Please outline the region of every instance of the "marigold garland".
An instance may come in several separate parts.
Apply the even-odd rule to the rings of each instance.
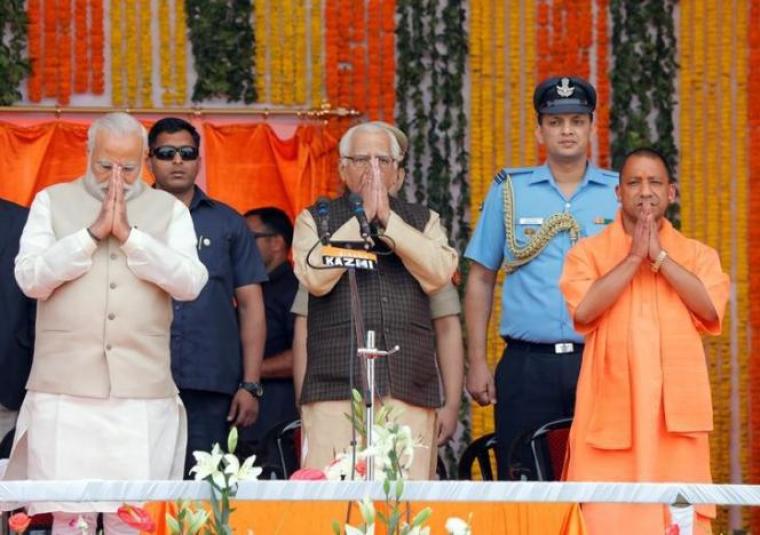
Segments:
[[[322,0],[312,0],[310,3],[310,52],[311,60],[310,95],[312,107],[319,108],[326,96],[324,92],[323,67],[324,59],[322,53],[323,36],[322,27],[323,23]]]
[[[153,90],[152,77],[153,73],[152,66],[152,25],[153,15],[152,11],[151,0],[140,0],[140,23],[139,60],[139,73],[140,101],[142,106],[147,107],[152,107],[153,98],[152,97]]]
[[[280,70],[279,91],[280,103],[288,105],[292,105],[294,101],[293,58],[293,49],[296,44],[294,41],[294,36],[293,25],[295,16],[294,13],[294,4],[295,0],[281,0],[279,8],[281,25],[278,34],[279,38],[277,48],[279,59]]]
[[[74,89],[75,93],[86,93],[89,87],[89,83],[90,65],[88,51],[88,42],[90,33],[87,26],[88,17],[87,12],[88,4],[88,0],[75,0],[75,33],[74,50],[75,54]]]
[[[351,87],[353,81],[350,50],[350,30],[348,25],[339,23],[338,26],[338,58],[339,66],[338,81],[339,85],[338,94],[338,105],[346,107],[350,107],[352,90]],[[353,0],[341,0],[340,3],[339,13],[348,16],[352,11]]]
[[[367,33],[368,81],[366,113],[370,120],[377,120],[381,118],[381,96],[383,87],[381,82],[382,68],[382,28],[381,24],[382,10],[381,0],[369,0],[367,10],[367,15],[370,27]]]
[[[103,94],[105,85],[104,80],[104,27],[103,0],[89,0],[90,24],[90,53],[92,84],[92,92],[97,95]]]
[[[596,19],[594,25],[596,50],[596,77],[597,103],[595,121],[597,132],[597,162],[600,167],[608,168],[610,164],[610,140],[609,117],[610,88],[609,75],[609,53],[608,22],[608,0],[596,0]]]
[[[756,24],[747,24],[746,13],[750,22],[760,20],[760,0],[748,0],[746,10],[741,14],[744,32],[739,36],[747,38],[748,46],[746,61],[741,63],[746,77],[746,91],[743,96],[746,113],[742,119],[748,124],[748,162],[749,177],[760,177],[760,103],[755,97],[760,90],[760,27]],[[760,335],[760,300],[752,298],[749,305],[751,337],[751,359],[749,363],[749,388],[748,396],[751,404],[749,417],[750,427],[750,447],[748,455],[750,461],[748,483],[756,484],[760,483]],[[749,273],[749,295],[755,296],[760,294],[760,270],[756,268],[760,263],[760,188],[753,180],[753,187],[749,188],[748,197],[748,265],[754,267]],[[760,532],[760,508],[751,508],[751,532]],[[737,55],[737,65],[743,58]],[[744,3],[737,7],[738,13]],[[745,98],[749,94],[754,98]],[[745,65],[750,66],[747,72]]]
[[[174,41],[172,38],[172,30],[170,22],[169,0],[158,0],[159,50],[159,77],[161,89],[161,101],[164,106],[173,104],[174,98],[172,84],[172,66],[173,66],[171,45]]]
[[[340,0],[325,0],[325,63],[326,95],[329,102],[334,106],[338,104],[339,96],[339,68],[338,59],[339,37],[338,33],[339,21],[339,4]]]
[[[522,59],[522,72],[523,80],[520,100],[525,111],[522,118],[523,134],[523,150],[521,162],[524,165],[535,165],[537,161],[537,143],[533,134],[535,122],[535,116],[531,109],[532,97],[536,82],[537,14],[536,1],[523,3],[524,12],[523,33],[523,45],[524,53]]]
[[[179,0],[175,0],[174,43],[173,57],[174,63],[173,77],[174,95],[174,103],[180,106],[185,104],[187,100],[187,33],[188,31],[186,5],[185,1]]]
[[[395,87],[395,75],[396,71],[395,50],[396,45],[395,28],[395,22],[396,0],[383,0],[382,5],[382,29],[381,44],[382,50],[381,54],[380,85],[384,88],[382,92],[382,112],[381,117],[383,120],[393,122],[396,99],[396,95],[395,91],[387,89]]]
[[[31,64],[31,72],[27,80],[27,85],[28,97],[31,102],[39,102],[42,97],[42,72],[43,66],[41,54],[42,50],[41,15],[41,0],[28,0],[27,6],[28,28],[28,41],[29,57]]]
[[[68,1],[58,0],[58,48],[58,102],[65,105],[69,104],[72,88],[71,82],[72,78],[71,55],[72,46],[71,37],[71,29],[72,15],[71,6]]]
[[[126,31],[124,32],[125,44],[124,68],[126,79],[126,103],[132,107],[137,104],[138,86],[138,56],[131,52],[137,50],[137,33],[133,29],[138,27],[138,3],[132,0],[127,0],[125,8],[125,15],[124,20]]]
[[[271,62],[269,58],[268,53],[271,47],[271,35],[269,21],[270,14],[269,9],[269,4],[267,0],[254,0],[253,5],[255,46],[255,67],[256,77],[255,81],[257,94],[262,101],[272,101],[270,91],[270,87],[269,78],[271,70]]]
[[[59,52],[57,14],[57,0],[46,0],[43,5],[44,7],[44,33],[42,63],[42,88],[43,96],[48,97],[56,97],[58,93],[58,74]]]
[[[747,118],[747,70],[748,42],[746,38],[748,26],[748,6],[746,0],[739,0],[736,7],[735,31],[729,33],[735,42],[735,73],[736,89],[733,113],[735,124],[729,127],[734,139],[733,146],[735,153],[735,187],[733,193],[735,200],[735,234],[731,237],[736,249],[734,274],[736,287],[737,311],[736,345],[739,383],[738,388],[740,433],[739,456],[739,463],[742,469],[741,480],[745,483],[749,478],[751,457],[750,452],[750,428],[744,423],[749,421],[750,401],[750,373],[749,369],[751,354],[748,344],[749,324],[749,298],[748,229],[748,166],[747,143],[743,142],[744,133],[748,131]],[[748,522],[750,510],[745,510],[745,526]],[[726,45],[731,47],[733,43]]]
[[[111,55],[112,103],[117,106],[124,104],[124,80],[123,71],[124,67],[123,40],[123,32],[122,28],[123,18],[123,0],[112,0],[110,7]]]
[[[284,24],[284,12],[287,8],[282,4],[278,4],[277,8],[270,10],[270,16],[276,23],[269,28],[268,50],[269,56],[269,68],[271,75],[269,79],[270,89],[270,98],[272,103],[281,103],[283,98],[284,83],[283,62],[283,56],[284,50],[282,33]]]
[[[294,92],[294,102],[300,105],[306,104],[307,100],[307,35],[306,24],[307,24],[305,0],[296,0],[294,24],[294,46],[293,50],[294,54],[292,71]]]

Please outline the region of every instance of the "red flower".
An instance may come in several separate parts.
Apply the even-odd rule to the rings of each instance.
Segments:
[[[149,514],[144,509],[126,504],[123,504],[117,511],[117,515],[121,521],[130,526],[141,531],[154,532],[156,527],[155,523]]]
[[[289,479],[292,480],[326,480],[326,475],[320,470],[308,468],[304,468],[298,470],[291,475]]]
[[[9,517],[8,521],[8,525],[11,531],[20,534],[26,531],[30,524],[31,520],[30,516],[23,512],[19,512],[14,514]]]
[[[363,478],[366,476],[367,468],[366,459],[361,459],[357,461],[356,466],[356,471],[359,476]]]

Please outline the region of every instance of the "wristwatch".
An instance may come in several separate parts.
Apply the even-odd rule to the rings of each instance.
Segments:
[[[241,382],[239,386],[240,389],[244,389],[252,395],[257,398],[261,398],[263,395],[263,387],[261,383],[257,382]]]

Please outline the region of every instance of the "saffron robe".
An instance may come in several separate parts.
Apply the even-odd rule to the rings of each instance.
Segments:
[[[707,364],[700,334],[719,335],[729,291],[729,278],[722,270],[717,252],[700,242],[686,238],[664,220],[659,231],[660,243],[671,258],[698,278],[707,291],[720,320],[707,326],[689,310],[661,273],[654,273],[646,260],[615,303],[591,324],[574,327],[587,338],[577,390],[575,416],[569,438],[565,480],[572,481],[672,482],[711,482],[708,434],[712,429],[712,406]],[[632,238],[625,233],[619,211],[616,218],[602,233],[579,242],[567,255],[560,284],[572,316],[594,282],[608,273],[629,254]],[[585,504],[584,515],[591,533],[663,533],[669,522],[666,506],[656,505]],[[698,523],[709,532],[709,519],[715,516],[715,506],[695,506]]]

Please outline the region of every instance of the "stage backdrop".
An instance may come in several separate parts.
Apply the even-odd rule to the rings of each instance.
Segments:
[[[0,102],[119,106],[225,105],[226,100],[261,107],[307,108],[326,103],[359,109],[368,117],[396,121],[411,137],[406,195],[439,210],[461,252],[493,176],[501,166],[533,165],[543,158],[534,140],[535,119],[531,104],[532,88],[545,76],[571,72],[589,77],[599,92],[592,160],[613,168],[626,150],[647,142],[657,145],[677,167],[680,184],[680,211],[673,214],[685,233],[715,246],[732,278],[732,292],[724,335],[707,343],[716,412],[712,446],[715,481],[760,483],[760,301],[748,298],[760,291],[760,257],[760,152],[760,0],[638,0],[271,0],[220,2],[214,0],[16,0],[5,3],[6,62],[0,63]],[[760,518],[722,512],[717,528],[760,527]],[[472,408],[472,432],[477,436],[492,430],[492,411]],[[63,173],[67,168],[47,151],[41,160],[23,164]],[[295,211],[294,182],[268,194],[289,198]],[[251,176],[243,163],[223,181],[242,181]],[[490,358],[494,364],[502,345],[492,327]],[[17,179],[0,169],[0,192],[8,191],[6,182]],[[233,185],[246,195],[255,185]],[[500,312],[497,294],[493,313]]]

